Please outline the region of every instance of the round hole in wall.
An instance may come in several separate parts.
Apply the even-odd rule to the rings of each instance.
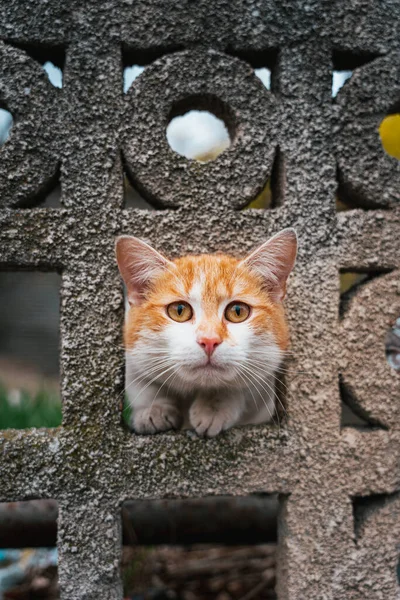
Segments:
[[[8,110],[0,108],[0,148],[4,144],[9,137],[13,123],[13,119],[12,115]]]
[[[386,337],[385,348],[386,356],[388,364],[395,370],[400,372],[400,317],[396,319],[396,320],[393,326],[389,330]]]
[[[169,121],[166,131],[167,140],[171,149],[181,156],[201,162],[207,162],[215,159],[229,147],[235,135],[236,125],[234,115],[230,108],[217,98],[210,96],[188,98],[174,105],[169,116]]]

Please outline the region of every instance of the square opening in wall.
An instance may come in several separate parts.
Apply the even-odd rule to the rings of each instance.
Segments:
[[[59,324],[60,316],[59,302],[60,276],[53,272],[0,272],[0,429],[39,427],[55,427],[61,424],[61,405],[59,383]]]
[[[22,502],[0,503],[0,592],[3,600],[22,600],[26,599],[35,600],[58,600],[59,596],[57,569],[58,558],[56,545],[58,506],[56,500],[33,500]]]
[[[122,505],[123,545],[121,567],[125,598],[181,599],[202,600],[209,598],[224,600],[236,600],[240,598],[275,599],[276,559],[279,500],[277,494],[242,497],[221,496],[182,500],[128,501]]]
[[[282,323],[281,338],[275,337],[275,332],[267,327],[255,333],[251,327],[252,307],[243,300],[232,301],[230,287],[232,281],[247,281],[244,269],[242,273],[237,269],[238,264],[247,265],[227,256],[209,255],[206,262],[203,256],[188,256],[172,262],[148,242],[132,236],[123,235],[116,239],[116,259],[126,292],[126,308],[124,330],[125,360],[125,384],[121,396],[125,391],[126,404],[123,410],[124,419],[136,433],[146,435],[176,429],[194,429],[199,436],[214,437],[234,427],[265,423],[278,428],[287,411],[286,374],[290,369],[289,361],[291,353],[286,350],[286,326]],[[296,235],[288,229],[250,254],[250,259],[268,253],[268,278],[273,260],[278,265],[272,293],[281,294],[295,257]],[[204,275],[212,277],[212,286],[206,290],[212,300],[210,312],[202,310]],[[192,265],[201,265],[200,278]],[[189,292],[185,291],[186,280],[190,282]],[[229,343],[227,331],[236,344]],[[259,315],[263,315],[264,308],[259,308]],[[279,271],[284,264],[286,271]]]

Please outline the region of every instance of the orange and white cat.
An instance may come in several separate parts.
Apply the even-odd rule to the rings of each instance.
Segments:
[[[117,239],[116,250],[119,269],[126,286],[129,306],[126,316],[124,335],[126,351],[126,386],[129,402],[133,410],[132,425],[137,434],[151,434],[171,429],[192,428],[200,435],[212,437],[235,425],[256,424],[271,421],[275,411],[274,375],[281,363],[288,345],[288,330],[282,303],[286,289],[286,281],[296,261],[297,239],[294,229],[284,229],[242,260],[222,254],[187,256],[171,261],[144,242],[134,237],[122,236]]]

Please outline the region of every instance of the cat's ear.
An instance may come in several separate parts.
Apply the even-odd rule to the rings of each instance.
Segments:
[[[115,248],[118,267],[127,289],[128,299],[130,304],[139,304],[143,299],[146,292],[154,279],[170,266],[174,264],[158,252],[145,242],[133,236],[119,236],[116,241]]]
[[[289,228],[283,230],[275,235],[255,250],[245,259],[240,264],[247,267],[261,275],[265,283],[266,288],[274,300],[278,301],[282,301],[286,292],[286,282],[288,277],[294,266],[297,253],[297,236],[294,229]]]

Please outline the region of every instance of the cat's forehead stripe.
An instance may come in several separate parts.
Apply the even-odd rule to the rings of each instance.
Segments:
[[[230,299],[238,298],[256,301],[260,287],[255,282],[254,274],[250,274],[247,269],[240,268],[238,261],[232,257],[221,255],[204,255],[202,256],[188,256],[176,261],[178,277],[182,285],[182,298],[201,303],[205,309],[212,309],[215,305]]]
[[[170,325],[164,306],[179,299],[189,301],[192,305],[196,318],[194,328],[207,324],[207,330],[216,330],[224,340],[229,332],[221,329],[223,321],[223,311],[228,301],[239,300],[247,303],[260,312],[255,312],[249,324],[252,331],[258,332],[271,331],[280,348],[285,348],[287,344],[287,330],[284,319],[282,307],[271,302],[259,276],[235,258],[223,255],[205,255],[201,256],[189,256],[174,260],[175,268],[165,271],[151,291],[146,304],[146,311],[137,306],[131,309],[125,331],[125,340],[128,347],[132,345],[144,331],[153,332],[158,335],[162,332],[166,325]]]

